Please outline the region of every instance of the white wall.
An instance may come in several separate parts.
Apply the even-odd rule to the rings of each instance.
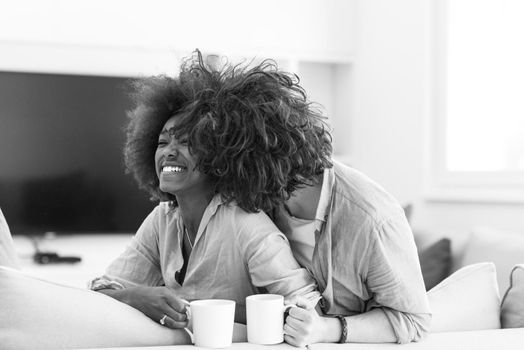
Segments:
[[[253,52],[261,55],[306,57],[314,62],[333,61],[332,67],[305,63],[306,72],[335,76],[346,75],[349,79],[334,79],[334,85],[322,88],[317,79],[304,74],[304,85],[310,90],[313,99],[324,105],[333,118],[335,144],[338,155],[350,156],[351,163],[379,182],[402,202],[414,204],[413,226],[420,228],[447,231],[461,231],[484,225],[524,230],[524,204],[511,205],[428,201],[424,196],[424,180],[427,158],[428,93],[427,60],[429,6],[434,0],[278,0],[245,2],[238,0],[189,2],[164,0],[104,1],[77,2],[73,5],[66,0],[49,0],[45,2],[30,0],[6,0],[0,6],[0,69],[87,74],[129,75],[139,73],[156,73],[155,68],[176,67],[175,49],[189,50],[199,47],[211,50]],[[231,8],[239,16],[226,19],[218,13]]]
[[[445,233],[462,232],[481,226],[486,226],[524,231],[524,204],[515,204],[429,201],[424,195],[424,180],[427,158],[428,138],[431,134],[427,111],[429,92],[428,68],[429,26],[432,0],[358,0],[357,7],[356,55],[354,70],[355,77],[354,113],[351,122],[351,152],[354,165],[379,182],[402,202],[414,204],[413,227],[421,229],[429,229]]]
[[[176,72],[181,57],[185,57],[197,47],[206,52],[217,52],[230,56],[243,55],[279,58],[307,58],[319,61],[330,60],[346,60],[353,52],[352,40],[348,39],[352,32],[354,0],[222,0],[218,1],[212,0],[81,0],[72,2],[65,0],[5,0],[0,3],[0,70],[123,76]]]

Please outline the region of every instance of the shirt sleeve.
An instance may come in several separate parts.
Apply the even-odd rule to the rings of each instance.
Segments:
[[[101,276],[89,282],[89,288],[95,290],[104,288],[117,289],[125,288],[139,285],[150,286],[156,286],[164,284],[160,266],[158,242],[158,215],[160,215],[160,210],[157,206],[146,218],[131,241],[122,254],[115,259],[107,268],[103,276]]]
[[[367,309],[381,308],[392,327],[399,343],[406,343],[419,340],[429,331],[431,316],[417,253],[410,228],[405,220],[395,218],[378,227],[372,235],[365,260],[367,264],[365,279],[372,300],[368,301]]]
[[[270,293],[284,295],[286,304],[295,304],[298,298],[305,300],[313,308],[320,298],[316,283],[307,270],[299,266],[293,255],[286,237],[276,227],[266,214],[262,213],[246,215],[236,222],[239,248],[249,271],[253,286],[263,287]]]

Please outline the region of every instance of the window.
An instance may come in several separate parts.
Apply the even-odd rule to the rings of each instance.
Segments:
[[[433,96],[432,115],[434,124],[432,161],[430,185],[432,197],[496,201],[524,201],[524,20],[524,2],[519,0],[459,0],[445,1],[435,0],[434,47],[431,56],[433,60]]]

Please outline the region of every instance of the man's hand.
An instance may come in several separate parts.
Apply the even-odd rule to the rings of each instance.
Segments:
[[[338,320],[331,318],[320,316],[314,308],[307,308],[306,303],[299,301],[296,306],[290,309],[284,328],[284,338],[287,343],[297,347],[304,347],[311,344],[322,342],[338,342],[337,333],[340,338],[341,327]]]

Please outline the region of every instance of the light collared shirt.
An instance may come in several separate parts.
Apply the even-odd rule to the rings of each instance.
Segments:
[[[178,283],[176,277],[181,271],[183,264],[182,246],[184,230],[184,225],[178,208],[171,208],[167,202],[160,203],[147,217],[126,249],[106,270],[104,276],[95,280],[92,286],[101,281],[109,282],[107,286],[159,286],[164,285],[172,289],[176,296],[188,300],[215,298],[236,300],[236,322],[245,323],[245,297],[257,293],[257,287],[262,287],[271,293],[284,295],[287,303],[294,303],[299,295],[314,305],[318,301],[319,295],[314,280],[308,272],[297,263],[293,256],[286,238],[278,229],[267,215],[262,212],[256,213],[248,213],[234,204],[225,205],[218,194],[210,202],[203,215],[188,262],[185,278],[182,285]]]
[[[311,220],[294,217],[283,205],[281,210],[275,210],[275,221],[279,224],[280,228],[286,235],[290,243],[291,248],[295,257],[300,265],[304,267],[311,272],[313,268],[313,254],[316,243],[315,238],[315,232],[320,229],[324,221],[325,209],[328,205],[330,200],[330,193],[329,189],[331,188],[332,178],[328,176],[323,176],[323,182],[316,213],[315,219]]]
[[[305,267],[308,271],[312,271],[312,260],[315,244],[315,239],[314,230],[315,221],[297,218],[289,214],[286,210],[283,210],[278,213],[286,218],[277,218],[277,220],[284,220],[289,223],[289,227],[285,230],[288,232],[287,237],[290,243],[291,248],[296,259],[301,266]]]
[[[428,330],[431,316],[413,235],[402,208],[396,200],[377,184],[358,171],[334,161],[334,167],[324,170],[324,178],[320,199],[315,218],[315,247],[312,260],[312,271],[322,294],[321,306],[325,314],[350,316],[366,312],[374,308],[379,308],[384,312],[394,331],[399,343],[404,343],[420,339]],[[287,236],[290,224],[279,220],[285,219],[285,215],[275,215],[277,225]]]

